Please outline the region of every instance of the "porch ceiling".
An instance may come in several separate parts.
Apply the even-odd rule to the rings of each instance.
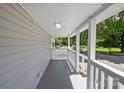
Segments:
[[[103,4],[99,3],[98,4],[92,3],[93,4],[87,3],[88,4],[82,3],[71,4],[69,3],[57,3],[47,4],[43,3],[39,4],[37,3],[33,4],[29,3],[30,4],[24,3],[26,4],[22,4],[22,5],[33,17],[41,26],[44,29],[51,35],[58,36],[66,36],[74,31],[75,28],[79,26],[79,25],[93,14],[96,10],[100,8]],[[62,24],[62,30],[60,31],[57,30],[55,26],[55,22],[61,22]]]

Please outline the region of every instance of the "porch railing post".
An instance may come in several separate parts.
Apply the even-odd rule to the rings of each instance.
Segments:
[[[94,67],[91,63],[91,60],[95,59],[95,54],[96,40],[96,26],[95,19],[91,19],[89,23],[88,37],[88,60],[87,73],[88,74],[87,79],[87,87],[88,89],[92,89],[94,84],[93,83],[93,72],[94,74],[93,70],[94,72]]]
[[[70,36],[68,36],[68,48],[70,48]]]
[[[53,37],[51,35],[50,37],[50,48],[52,48],[52,41]]]
[[[50,38],[50,57],[52,61],[52,41],[53,37],[51,35]]]
[[[80,32],[76,32],[76,72],[79,73],[79,57],[80,45]]]

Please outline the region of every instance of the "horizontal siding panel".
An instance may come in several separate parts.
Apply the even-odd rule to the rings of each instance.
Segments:
[[[42,76],[49,62],[50,58],[50,35],[44,31],[32,17],[18,4],[0,4],[0,88],[34,88],[34,87],[39,79],[41,77],[37,77],[38,73],[39,73],[42,78]]]
[[[1,53],[0,51],[0,57],[13,54],[21,52],[28,51],[34,49],[40,48],[40,47],[44,48],[46,47],[41,45],[38,45],[34,46],[25,46],[21,47],[23,46],[17,47],[8,47],[10,48],[6,47],[1,47],[0,49]]]
[[[22,46],[25,45],[23,46],[30,45],[40,45],[41,43],[41,45],[45,44],[46,45],[47,44],[48,46],[48,41],[47,40],[41,41],[32,41],[26,40],[16,39],[4,38],[0,38],[0,47],[5,46],[20,46],[18,45]]]
[[[10,69],[14,69],[14,67],[17,67],[21,65],[22,63],[23,62],[28,59],[32,59],[30,58],[38,56],[36,54],[38,54],[42,57],[44,56],[42,54],[41,56],[41,51],[40,51],[40,55],[39,52],[36,52],[35,54],[31,54],[27,56],[22,57],[22,58],[11,61],[8,62],[8,64],[1,65],[0,68],[0,77],[5,73],[8,71],[10,71]]]
[[[44,29],[40,27],[38,23],[32,19],[32,16],[28,15],[26,10],[25,12],[24,9],[25,8],[23,8],[17,4],[15,5],[11,5],[12,7],[18,10],[21,14],[25,16],[26,19],[30,21],[30,23],[34,24],[34,25],[42,31],[43,31],[44,34],[49,34],[45,31],[44,30]]]
[[[23,52],[20,53],[20,52],[16,54],[2,57],[0,59],[0,67],[4,66],[8,64],[12,64],[10,63],[15,62],[18,60],[22,59],[26,57],[34,54],[38,52],[39,51],[40,53],[40,48],[37,49],[29,51]]]
[[[40,38],[33,37],[25,34],[21,34],[13,31],[10,32],[10,31],[3,29],[0,28],[0,34],[1,32],[0,37],[6,37],[10,38],[8,37],[13,38],[22,38],[23,36],[23,39],[32,40],[34,40],[37,41],[35,40],[39,41],[39,40],[44,38],[38,37]]]
[[[5,28],[9,29],[9,31],[13,30],[14,31],[20,32],[23,33],[21,32],[26,33],[33,36],[37,37],[41,37],[44,38],[49,36],[37,33],[35,29],[31,30],[28,28],[24,27],[24,23],[23,25],[19,25],[15,22],[9,20],[5,18],[0,16],[0,23],[1,25],[0,26],[5,29]],[[30,28],[31,28],[31,27],[30,26]],[[41,31],[41,33],[42,33],[42,32]]]
[[[35,61],[33,60],[37,61],[38,59],[38,57],[33,57],[33,59],[29,59],[27,60],[28,62],[23,61],[26,62],[22,64],[24,65],[20,65],[20,66],[15,69],[17,70],[12,70],[10,71],[6,74],[1,77],[0,82],[1,83],[0,86],[1,88],[7,85],[7,87],[10,81],[11,83],[13,79],[17,79],[18,77],[19,75],[20,77],[20,74],[25,72],[26,70],[27,68],[28,70],[28,67],[32,66],[30,65],[34,63],[31,61]],[[39,57],[40,59],[40,56]],[[25,81],[25,83],[26,83],[26,82]],[[16,86],[16,83],[15,84]]]
[[[30,21],[30,19],[29,20],[27,20],[29,16],[27,17],[20,12],[14,7],[13,6],[8,6],[9,7],[9,9],[4,6],[2,7],[3,10],[6,10],[9,15],[12,15],[12,18],[14,16],[14,18],[21,20],[23,22],[26,24],[32,27],[35,29],[39,31],[40,29],[37,28],[36,25],[33,24],[32,21]],[[16,12],[17,10],[18,12]],[[15,12],[17,13],[15,14]],[[14,14],[15,14],[15,15]]]
[[[1,9],[0,18],[3,19],[4,19],[4,20],[17,25],[24,28],[30,30],[28,31],[32,31],[38,34],[41,34],[42,31],[36,30],[38,29],[32,28],[34,27],[26,23],[22,20],[20,20],[17,18],[15,17],[17,16],[14,16],[11,14],[7,12],[6,13],[4,9]],[[25,20],[26,20],[26,19],[25,18]],[[23,24],[23,25],[22,26],[22,24]],[[34,29],[34,30],[33,31],[33,29]]]
[[[10,79],[9,82],[5,82],[3,86],[2,84],[2,87],[7,88],[20,88],[21,85],[23,89],[28,88],[32,88],[33,86],[34,83],[35,85],[34,78],[36,82],[37,78],[37,75],[35,71],[37,70],[33,71],[34,70],[34,66],[35,68],[37,63],[33,63],[32,61],[32,65],[31,63],[29,67],[28,65],[24,67],[23,66],[24,71],[20,71],[22,72],[17,74],[16,72],[16,78],[11,77],[11,81]],[[34,60],[37,61],[38,63],[38,60]],[[16,85],[14,84],[17,83]],[[33,72],[35,73],[32,73]]]
[[[21,59],[17,62],[18,61],[13,62],[10,64],[5,65],[0,68],[1,72],[0,70],[0,77],[1,77],[11,71],[19,69],[19,68],[25,64],[29,63],[31,59],[32,61],[32,58],[38,58],[36,57],[41,55],[36,54],[38,55],[31,55],[25,58]]]

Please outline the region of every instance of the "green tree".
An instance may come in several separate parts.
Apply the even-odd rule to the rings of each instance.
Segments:
[[[87,46],[88,42],[88,30],[86,30],[80,33],[80,45],[84,45]]]
[[[63,47],[61,46],[67,45],[68,41],[67,42],[67,37],[56,37],[55,40],[55,45],[58,46]]]
[[[110,36],[110,37],[105,39],[102,44],[103,44],[103,47],[107,47],[109,51],[109,54],[113,53],[111,51],[112,46],[113,47],[116,47],[117,45],[115,37],[116,38],[112,33]]]
[[[74,36],[70,38],[70,44],[73,50],[74,49],[75,51],[76,47],[76,35],[74,35]]]
[[[122,53],[123,51],[124,53],[124,11],[121,12],[109,18],[102,22],[97,25],[97,40],[98,42],[96,43],[99,43],[100,40],[100,44],[102,41],[103,43],[107,41],[110,43],[108,44],[109,43],[104,43],[109,45],[106,45],[106,47],[111,45],[111,47],[120,47]]]
[[[118,37],[121,51],[122,52],[124,53],[124,10],[116,15],[117,17],[116,28],[118,32]]]

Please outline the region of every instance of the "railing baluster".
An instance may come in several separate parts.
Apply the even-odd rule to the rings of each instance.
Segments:
[[[119,79],[117,78],[113,78],[113,89],[118,89],[119,87]]]
[[[82,58],[82,63],[84,63],[84,57],[80,57]]]
[[[101,80],[100,89],[104,89],[104,73],[105,72],[101,71]]]
[[[95,89],[98,89],[98,73],[99,69],[97,67],[95,70]]]
[[[108,76],[108,80],[107,87],[108,89],[112,89],[113,87],[113,78],[110,76]]]
[[[95,83],[96,75],[95,77],[96,73],[96,67],[94,65],[94,69],[93,80],[93,87],[95,90],[95,86],[96,82]]]
[[[93,83],[94,77],[93,79],[94,71],[94,65],[92,65],[92,62],[88,62],[87,66],[88,64],[87,68],[88,66],[87,71],[87,80],[90,80],[87,82],[87,86],[89,89],[93,89],[94,87],[93,85],[94,81]]]
[[[108,81],[108,76],[105,72],[104,81],[104,89],[107,89]]]
[[[118,87],[120,89],[124,89],[124,83],[123,85],[120,81]]]
[[[98,89],[102,88],[101,87],[101,70],[99,68],[98,75]]]

